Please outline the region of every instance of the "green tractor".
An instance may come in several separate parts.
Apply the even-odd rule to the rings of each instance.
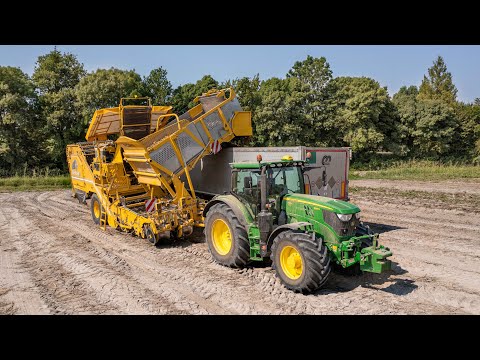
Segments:
[[[257,163],[232,163],[232,188],[229,194],[218,195],[208,202],[204,210],[206,242],[213,257],[220,264],[231,267],[243,267],[252,261],[271,261],[277,275],[286,287],[296,292],[308,293],[317,290],[326,282],[333,264],[340,268],[379,273],[391,269],[391,261],[386,259],[393,254],[388,248],[378,244],[378,234],[373,234],[369,228],[360,221],[360,209],[351,203],[320,196],[305,194],[304,177],[305,161],[294,161],[290,156],[275,162],[262,162],[261,155],[257,155]]]

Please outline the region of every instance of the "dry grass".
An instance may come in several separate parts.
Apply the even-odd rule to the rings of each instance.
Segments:
[[[474,179],[480,180],[480,166],[473,166],[451,163],[443,164],[439,162],[411,160],[413,161],[399,162],[385,169],[360,171],[351,169],[350,174],[350,179],[379,179],[402,180],[423,180],[427,181],[432,180]]]

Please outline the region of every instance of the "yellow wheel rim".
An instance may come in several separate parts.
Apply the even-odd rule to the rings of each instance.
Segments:
[[[99,218],[100,216],[100,204],[96,201],[94,201],[93,207],[93,211],[96,218]]]
[[[228,225],[223,219],[217,219],[213,221],[211,233],[213,246],[219,255],[225,255],[229,253],[231,249],[232,245],[232,235],[230,229]]]
[[[287,245],[288,246],[283,247],[280,254],[280,264],[283,271],[287,276],[289,278],[295,280],[299,278],[302,274],[303,270],[303,263],[301,255],[295,247]]]

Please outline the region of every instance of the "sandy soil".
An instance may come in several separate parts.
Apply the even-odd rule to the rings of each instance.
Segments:
[[[424,207],[421,202],[403,204],[401,198],[394,203],[380,191],[363,196],[361,191],[351,199],[361,207],[364,221],[381,234],[380,240],[393,250],[394,270],[385,274],[365,274],[361,276],[348,277],[332,273],[324,288],[311,295],[296,294],[282,287],[271,268],[258,266],[239,270],[222,267],[212,261],[205,243],[180,242],[173,246],[155,247],[144,240],[110,229],[103,231],[93,224],[88,208],[70,197],[70,191],[0,193],[0,314],[449,314],[480,313],[480,214],[466,213],[462,210]]]

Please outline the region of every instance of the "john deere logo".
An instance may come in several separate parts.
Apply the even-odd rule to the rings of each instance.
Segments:
[[[77,166],[78,167],[76,159],[75,159],[72,164],[72,169],[77,170]]]
[[[312,218],[314,217],[314,213],[312,208],[310,206],[306,205],[304,205],[304,209],[306,216],[312,217]]]
[[[322,161],[322,165],[329,165],[331,162],[331,156],[329,155],[325,155],[324,157],[323,155]]]

